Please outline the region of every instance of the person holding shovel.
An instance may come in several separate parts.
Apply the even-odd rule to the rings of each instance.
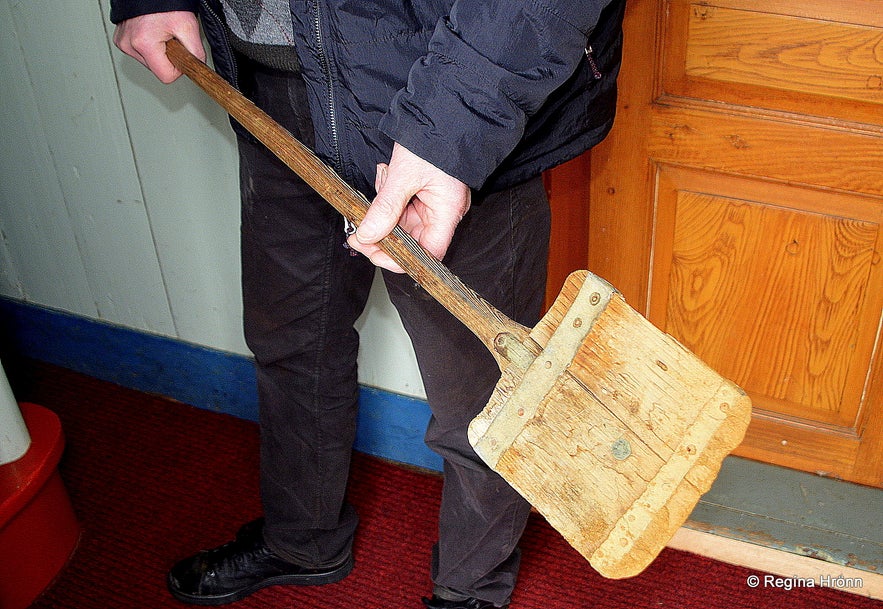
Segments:
[[[529,327],[541,319],[551,216],[540,173],[598,144],[613,125],[625,0],[111,0],[116,45],[168,84],[181,75],[165,55],[165,43],[174,37],[199,58],[205,59],[199,25],[209,44],[215,69],[373,201],[357,231],[237,123],[243,224],[241,242],[245,336],[255,356],[260,405],[262,518],[243,526],[232,542],[179,561],[168,573],[168,589],[180,601],[210,606],[234,602],[268,585],[311,585],[339,581],[353,569],[352,545],[358,518],[345,496],[356,420],[358,335],[352,326],[364,308],[376,264],[413,343],[432,414],[425,442],[445,460],[438,537],[431,559],[432,594],[422,602],[434,609],[484,609],[509,605],[519,566],[518,546],[531,506],[477,456],[467,441],[467,426],[486,404],[500,375],[494,358],[473,334],[406,276],[377,244],[398,224],[505,315]]]

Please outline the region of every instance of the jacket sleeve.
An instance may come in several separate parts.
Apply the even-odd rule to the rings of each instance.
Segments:
[[[448,18],[440,20],[430,41],[427,53],[411,67],[406,87],[397,93],[379,127],[385,134],[425,159],[474,188],[478,188],[514,148],[523,135],[527,119],[540,108],[553,91],[569,78],[585,56],[588,38],[608,0],[456,0]]]
[[[111,0],[111,5],[110,22],[117,24],[128,19],[146,14],[175,11],[188,11],[196,13],[198,5],[198,0]]]

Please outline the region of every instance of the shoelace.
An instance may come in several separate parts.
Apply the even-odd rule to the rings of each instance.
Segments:
[[[207,576],[217,578],[236,574],[242,571],[259,557],[270,553],[269,549],[262,545],[255,544],[250,548],[238,549],[242,542],[238,539],[229,542],[213,550],[210,550],[204,558],[204,564],[211,564],[212,568],[205,571]]]

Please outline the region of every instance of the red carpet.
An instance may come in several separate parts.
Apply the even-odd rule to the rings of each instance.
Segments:
[[[32,607],[39,609],[184,608],[167,594],[164,582],[166,569],[178,558],[227,541],[240,524],[259,514],[257,479],[257,430],[255,424],[132,391],[58,369],[38,364],[16,383],[19,399],[37,402],[60,414],[68,444],[60,469],[85,532],[67,569]],[[694,609],[779,609],[783,608],[880,609],[882,603],[840,591],[819,588],[749,589],[745,579],[754,572],[678,551],[666,550],[644,574],[630,580],[610,581],[601,578],[541,518],[533,518],[523,541],[523,569],[511,609]],[[267,608],[318,609],[419,609],[419,597],[430,590],[427,568],[441,481],[436,476],[413,471],[364,455],[356,455],[350,497],[360,513],[362,525],[356,544],[356,569],[344,582],[317,588],[268,588],[233,606],[237,609]]]

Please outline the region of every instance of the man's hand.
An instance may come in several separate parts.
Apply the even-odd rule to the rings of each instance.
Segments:
[[[182,73],[167,59],[165,42],[176,37],[193,55],[205,62],[206,55],[200,36],[198,22],[195,13],[184,11],[173,11],[142,15],[119,23],[116,27],[113,39],[116,46],[126,54],[134,58],[151,70],[161,82],[168,84],[177,79]]]
[[[348,240],[351,247],[365,255],[376,265],[400,273],[404,271],[376,244],[399,224],[409,233],[431,254],[438,259],[443,259],[457,226],[470,207],[471,192],[468,186],[396,143],[393,150],[389,165],[379,165],[374,185],[378,193],[357,230]]]

